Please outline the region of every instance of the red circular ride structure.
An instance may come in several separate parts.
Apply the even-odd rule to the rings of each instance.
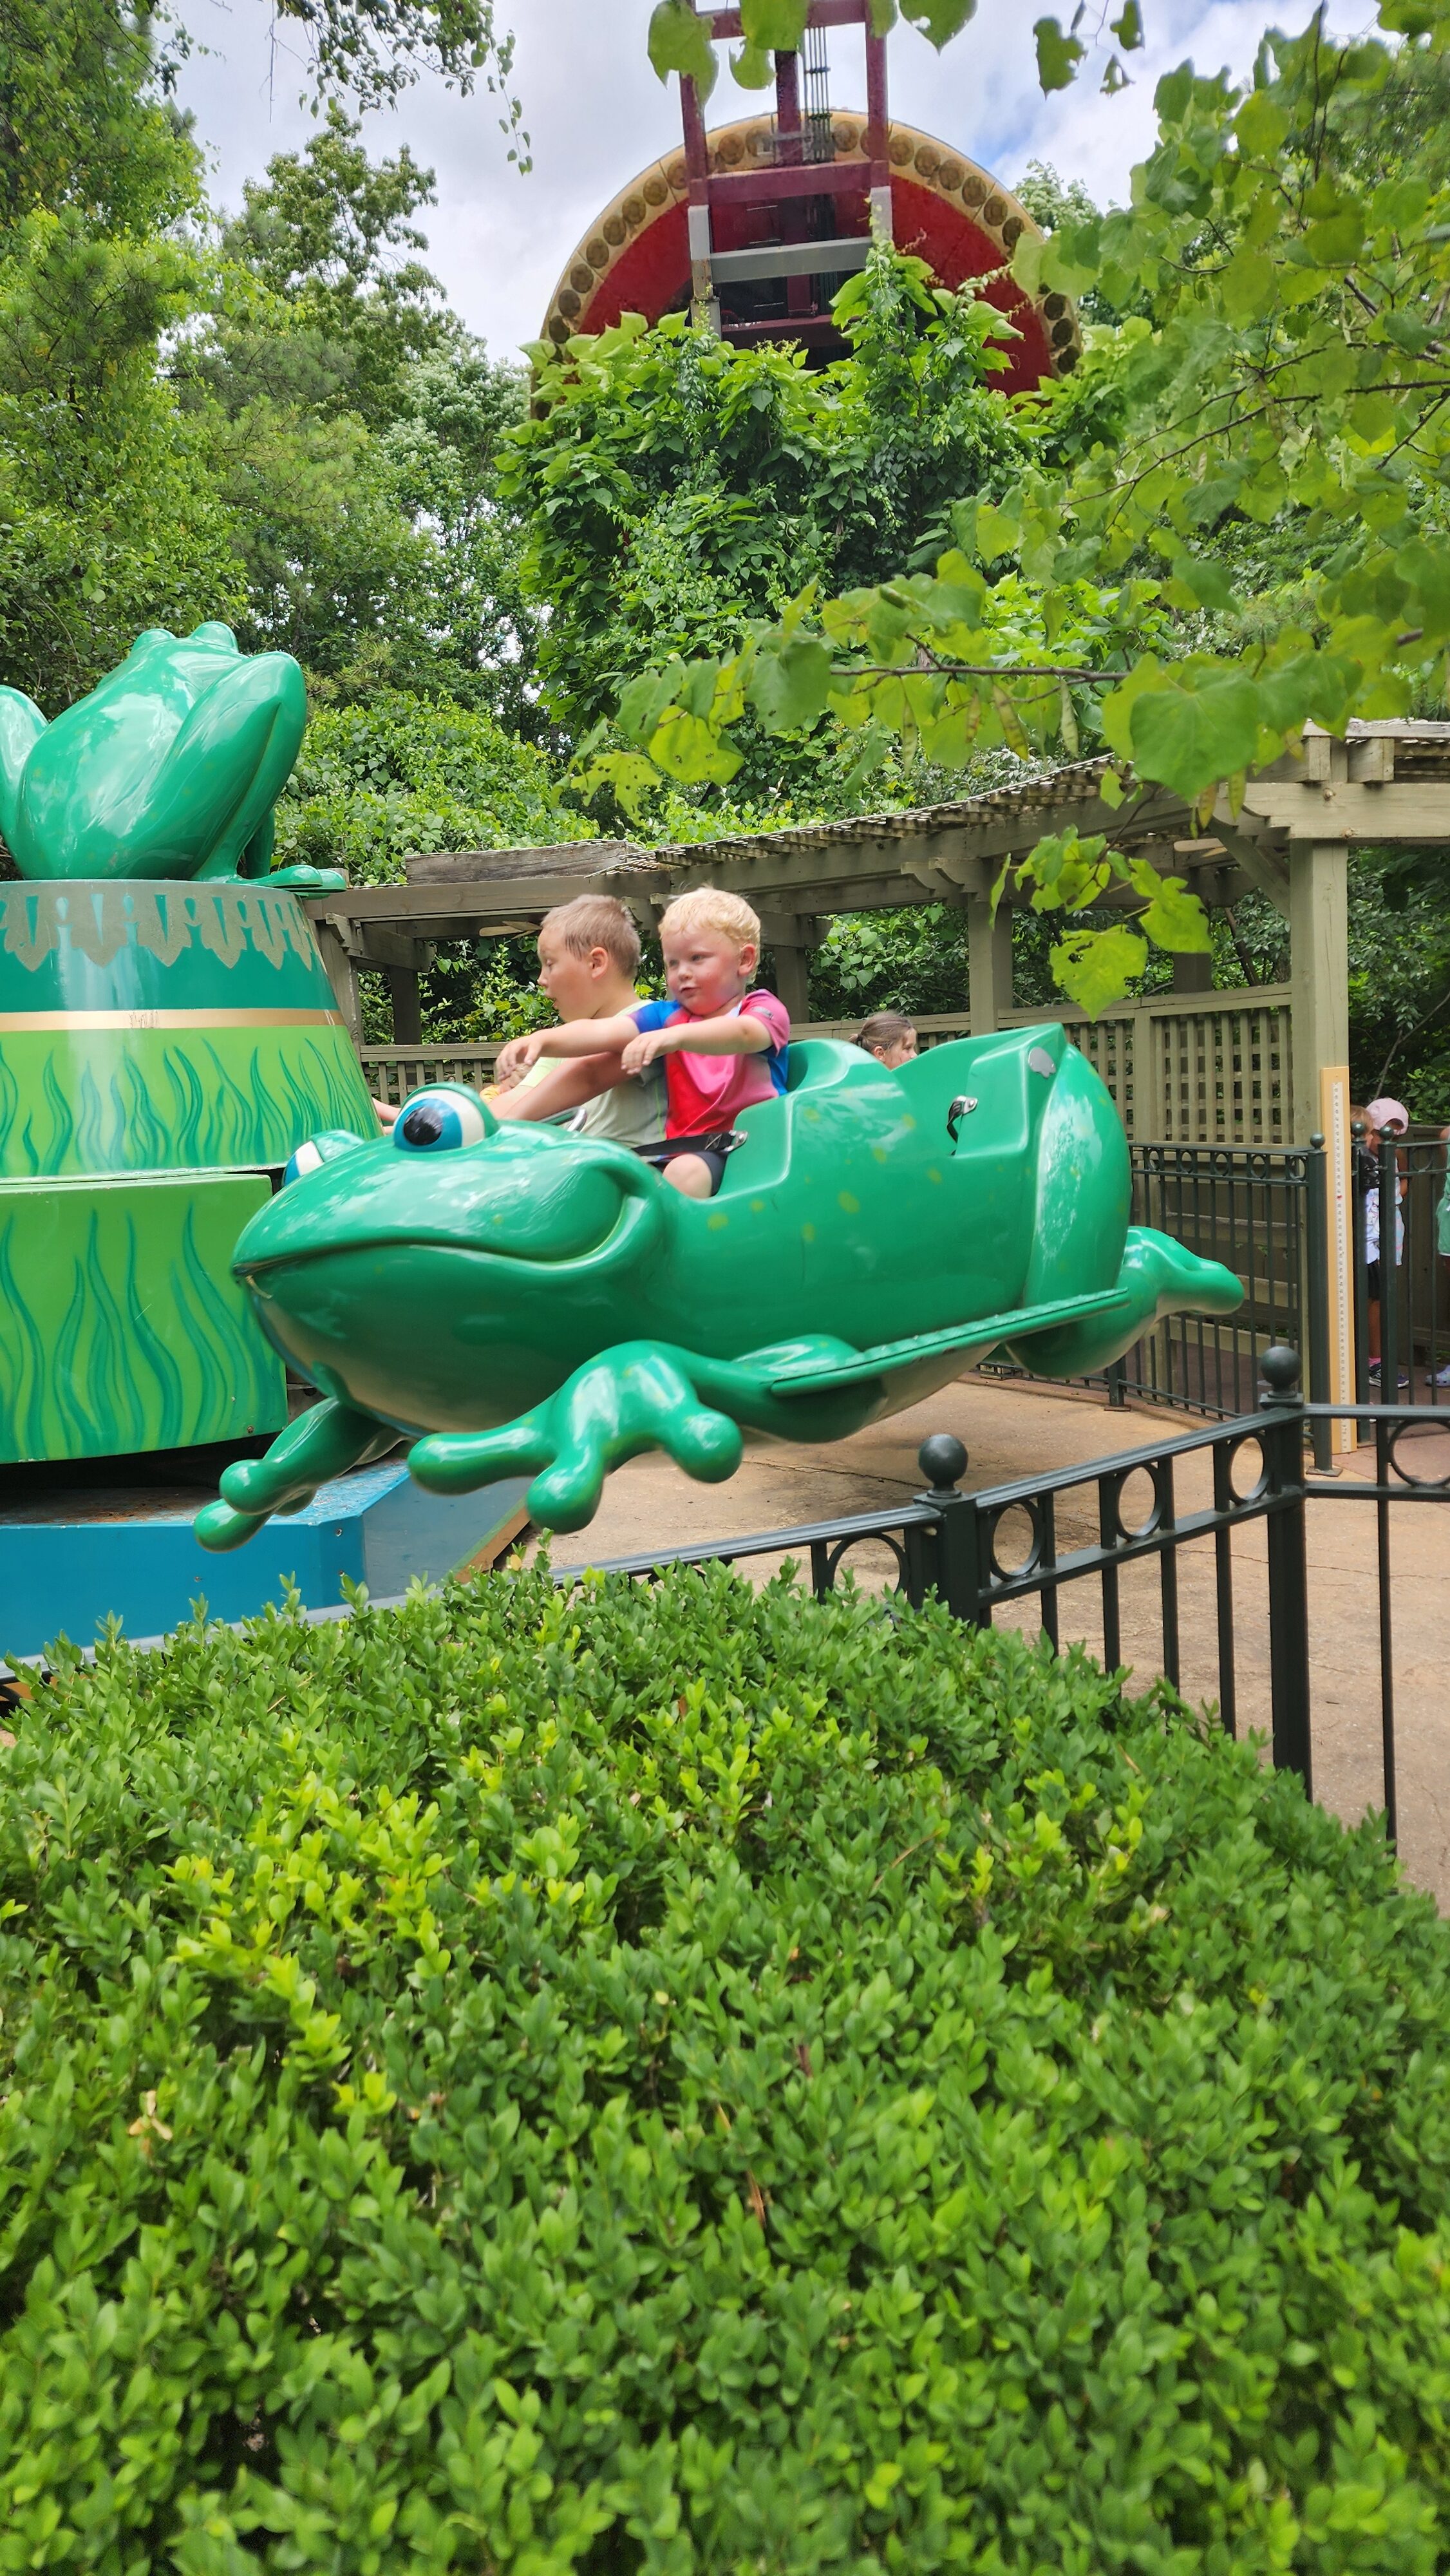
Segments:
[[[1065,296],[1029,297],[1009,274],[1013,248],[1022,234],[1039,230],[1019,201],[967,156],[886,114],[886,41],[869,34],[869,0],[813,0],[801,53],[775,55],[776,110],[706,131],[692,81],[681,79],[684,143],[637,175],[598,219],[567,262],[545,318],[545,335],[556,343],[606,329],[631,311],[651,322],[682,308],[735,344],[794,340],[822,361],[845,350],[828,308],[842,280],[865,260],[873,227],[928,262],[940,284],[955,288],[975,278],[1020,335],[1004,344],[1010,367],[993,381],[1013,393],[1074,367],[1080,347],[1076,316]],[[867,113],[831,111],[826,87],[825,30],[859,24],[865,33]],[[737,11],[701,12],[713,38],[740,36]]]

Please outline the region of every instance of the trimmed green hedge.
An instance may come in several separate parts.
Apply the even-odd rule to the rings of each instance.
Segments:
[[[1449,1932],[1397,1879],[1374,1829],[1352,1835],[1161,1697],[1131,1703],[1089,1663],[851,1597],[821,1607],[714,1572],[560,1595],[542,1574],[495,1580],[321,1630],[279,1616],[244,1638],[189,1629],[155,1660],[115,1647],[35,1694],[0,1761],[0,2568],[246,2576],[246,2571],[785,2572],[1216,2576],[1303,2569],[1427,2576],[1450,2561]]]

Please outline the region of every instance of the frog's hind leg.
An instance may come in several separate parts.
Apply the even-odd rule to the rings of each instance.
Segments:
[[[1124,1302],[1102,1313],[1003,1345],[1008,1355],[1033,1373],[1063,1378],[1094,1374],[1127,1351],[1157,1319],[1181,1312],[1227,1317],[1244,1303],[1242,1281],[1219,1263],[1201,1258],[1171,1238],[1152,1228],[1129,1228],[1117,1285]]]
[[[151,822],[163,806],[162,833],[200,853],[200,865],[187,871],[202,879],[234,877],[245,849],[264,828],[298,754],[306,722],[305,685],[299,667],[285,654],[275,653],[238,659],[198,699],[177,734],[159,777]]]
[[[556,1393],[515,1422],[487,1434],[429,1435],[409,1452],[409,1471],[428,1490],[447,1493],[467,1492],[507,1474],[537,1470],[526,1501],[533,1521],[558,1532],[577,1531],[593,1519],[607,1473],[647,1449],[659,1447],[697,1481],[719,1482],[733,1473],[741,1456],[742,1436],[735,1421],[701,1401],[691,1375],[691,1355],[660,1344],[641,1342],[617,1346],[583,1365]]]
[[[310,1502],[321,1484],[353,1467],[374,1462],[396,1447],[401,1436],[395,1428],[328,1398],[286,1427],[261,1459],[237,1461],[221,1475],[221,1500],[203,1508],[192,1525],[200,1545],[212,1552],[226,1552],[250,1541],[271,1514],[291,1514]]]

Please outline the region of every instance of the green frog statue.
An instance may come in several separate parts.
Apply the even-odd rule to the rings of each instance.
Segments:
[[[793,1045],[787,1095],[746,1109],[716,1198],[689,1200],[623,1146],[493,1116],[476,1093],[446,1084],[412,1095],[386,1142],[324,1133],[298,1151],[281,1192],[244,1229],[233,1262],[270,1340],[322,1395],[259,1459],[232,1464],[195,1527],[209,1549],[242,1545],[271,1513],[299,1509],[325,1480],[407,1442],[410,1473],[427,1489],[454,1494],[526,1471],[532,1517],[560,1532],[589,1522],[610,1469],[653,1446],[706,1482],[732,1474],[746,1429],[809,1442],[836,1438],[922,1399],[994,1350],[1059,1378],[1100,1370],[1167,1312],[1231,1313],[1243,1300],[1240,1280],[1157,1231],[1131,1227],[1128,1145],[1103,1082],[1054,1024],[944,1044],[896,1070],[834,1041]]]
[[[273,887],[325,893],[343,887],[343,875],[302,865],[272,871],[273,809],[301,746],[306,719],[305,683],[298,663],[282,652],[243,656],[228,626],[213,620],[181,639],[160,628],[141,633],[124,663],[50,723],[24,692],[0,687],[0,829],[23,877],[38,879],[245,881],[265,877]]]

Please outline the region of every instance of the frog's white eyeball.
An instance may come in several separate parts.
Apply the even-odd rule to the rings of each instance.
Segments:
[[[496,1124],[478,1095],[462,1085],[433,1087],[412,1095],[400,1111],[392,1129],[392,1140],[397,1149],[408,1152],[445,1152],[480,1143]]]
[[[282,1182],[284,1187],[294,1181],[312,1174],[343,1154],[360,1149],[364,1140],[351,1130],[323,1131],[299,1145],[283,1168]]]

